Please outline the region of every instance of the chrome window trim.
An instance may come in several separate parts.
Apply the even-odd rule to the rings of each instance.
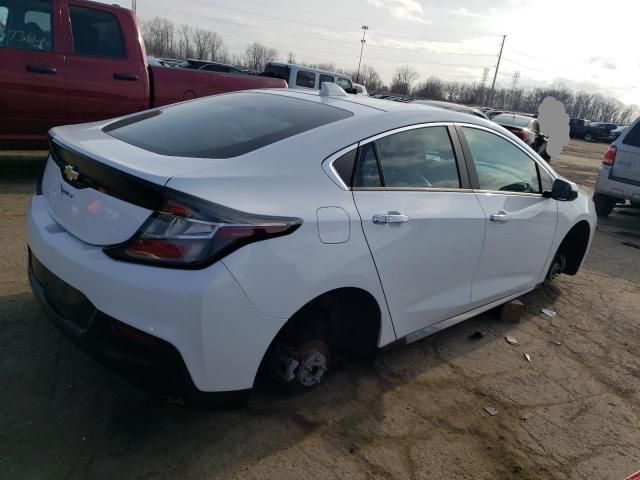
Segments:
[[[499,131],[490,128],[475,124],[469,123],[461,123],[457,122],[453,124],[456,126],[473,128],[486,131],[502,138],[518,148],[547,172],[554,180],[560,177],[557,173],[549,169],[549,167],[543,164],[545,160],[536,158],[535,153],[536,152],[528,151],[503,133]],[[494,192],[504,193],[505,192],[499,191],[491,191]],[[474,159],[469,159],[472,161]]]
[[[367,144],[371,143],[381,138],[406,131],[422,128],[429,127],[447,127],[455,124],[452,122],[431,122],[429,123],[423,123],[401,127],[390,130],[384,132],[367,138],[362,140],[358,144],[358,146],[363,146]],[[453,150],[453,144],[452,147]]]
[[[457,188],[450,188],[428,187],[353,187],[351,191],[390,191],[413,192],[424,192],[459,193],[475,193],[473,189]]]
[[[328,157],[323,161],[321,165],[323,170],[328,177],[340,188],[345,191],[350,191],[350,189],[338,174],[333,165],[334,162],[345,154],[359,147],[357,142],[336,152]]]

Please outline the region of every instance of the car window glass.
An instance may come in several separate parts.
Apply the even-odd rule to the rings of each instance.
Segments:
[[[320,88],[323,82],[326,82],[335,83],[334,81],[334,77],[330,75],[322,74],[320,74],[319,83]]]
[[[125,47],[119,23],[117,17],[111,13],[95,9],[73,6],[69,6],[73,38],[74,49],[75,55],[96,56],[101,57],[122,58],[126,57]]]
[[[51,12],[51,2],[47,0],[0,0],[0,47],[46,51],[52,51]]]
[[[103,131],[120,140],[161,155],[203,158],[229,158],[239,156],[301,133],[352,116],[351,112],[337,107],[316,102],[278,95],[255,92],[237,92],[203,98],[196,102],[187,102],[145,112],[107,125]]]
[[[374,144],[370,143],[360,148],[359,155],[358,168],[355,176],[354,183],[354,187],[362,187],[366,188],[381,187],[382,183],[381,182]]]
[[[315,73],[302,70],[298,70],[296,77],[296,85],[307,88],[315,88]]]
[[[541,192],[551,192],[553,188],[554,178],[542,167],[538,166],[540,178],[541,186]]]
[[[338,80],[336,82],[340,87],[346,90],[347,89],[351,89],[352,87],[352,82],[349,80],[345,78],[338,78]]]
[[[626,136],[624,137],[623,144],[635,147],[640,147],[640,121],[638,121],[633,127],[626,132]]]
[[[460,188],[460,182],[454,153],[446,127],[426,127],[398,133],[381,138],[376,142],[385,186],[390,187],[440,188]]]
[[[540,189],[535,161],[513,144],[497,135],[479,129],[463,127],[464,134],[471,153],[478,177],[480,190],[503,191],[527,193],[540,193]]]

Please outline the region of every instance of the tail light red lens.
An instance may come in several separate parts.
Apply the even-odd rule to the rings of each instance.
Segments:
[[[604,156],[604,158],[602,164],[606,166],[612,166],[614,165],[617,152],[617,147],[614,145],[610,145],[607,151]]]
[[[114,247],[108,247],[103,251],[113,258],[126,261],[180,268],[204,268],[241,247],[250,243],[290,234],[300,226],[302,221],[296,218],[253,215],[208,202],[173,191],[165,201],[163,207],[149,218],[133,238],[124,244]]]

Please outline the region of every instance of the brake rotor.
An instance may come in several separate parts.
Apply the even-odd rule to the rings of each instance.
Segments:
[[[307,388],[312,387],[320,383],[321,380],[328,368],[329,360],[329,350],[327,344],[320,340],[312,340],[302,344],[297,350],[296,355],[300,362],[296,371],[296,382]]]

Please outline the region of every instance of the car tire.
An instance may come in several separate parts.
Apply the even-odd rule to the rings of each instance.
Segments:
[[[544,281],[544,285],[548,285],[552,283],[564,270],[566,266],[567,260],[564,252],[558,251],[555,256],[550,266]]]
[[[614,198],[601,194],[594,194],[593,199],[597,216],[603,218],[609,216],[613,210],[617,202]]]
[[[593,141],[594,140],[592,134],[588,133],[587,132],[584,136],[584,140],[589,143]]]

